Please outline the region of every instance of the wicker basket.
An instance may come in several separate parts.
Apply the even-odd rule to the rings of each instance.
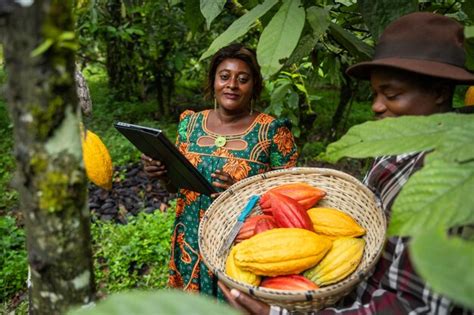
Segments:
[[[287,309],[297,311],[318,310],[333,304],[347,294],[363,279],[368,275],[379,259],[383,248],[386,231],[386,219],[373,193],[353,177],[342,172],[330,169],[314,168],[292,168],[283,170],[274,171],[244,179],[231,187],[219,196],[210,206],[201,222],[199,230],[199,245],[203,261],[214,274],[229,287],[235,288],[271,305],[277,305]],[[337,283],[316,290],[306,291],[286,291],[261,288],[253,286],[234,280],[225,274],[225,262],[228,252],[219,257],[219,249],[231,230],[247,200],[251,195],[264,193],[271,188],[283,184],[293,182],[304,182],[320,188],[327,192],[326,197],[317,204],[320,206],[335,207],[351,215],[367,232],[364,237],[366,244],[362,260],[355,272],[345,279]],[[260,208],[256,205],[251,215],[261,214]]]

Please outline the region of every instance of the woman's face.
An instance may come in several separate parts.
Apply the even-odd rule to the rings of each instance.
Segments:
[[[427,115],[442,112],[441,104],[443,100],[439,93],[435,93],[435,89],[424,88],[415,80],[419,76],[389,68],[376,68],[371,73],[371,83],[373,94],[372,110],[375,114],[377,119],[388,117],[394,117],[406,115]]]
[[[224,109],[228,111],[238,111],[247,110],[250,106],[253,89],[253,79],[250,68],[243,60],[230,58],[222,61],[218,66],[216,70],[214,84],[214,93],[217,103]]]

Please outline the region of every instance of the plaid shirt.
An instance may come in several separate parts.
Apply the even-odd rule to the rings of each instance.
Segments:
[[[311,314],[342,314],[346,315],[379,314],[471,314],[467,310],[454,309],[451,301],[444,297],[433,292],[415,272],[411,264],[407,246],[409,238],[393,237],[388,239],[381,258],[372,274],[367,280],[362,282],[347,296],[334,307],[327,308]],[[393,202],[403,186],[412,174],[422,167],[424,154],[419,153],[377,158],[363,182],[381,199],[387,219],[389,219]],[[288,311],[272,306],[270,314],[289,314]]]

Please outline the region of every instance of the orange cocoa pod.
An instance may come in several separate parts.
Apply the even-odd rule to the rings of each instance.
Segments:
[[[254,233],[254,235],[277,227],[273,218],[262,218],[260,219],[259,219],[255,226]]]
[[[310,280],[305,277],[301,275],[294,274],[294,275],[279,276],[266,278],[260,283],[260,287],[262,287],[280,290],[316,290],[320,287]]]
[[[473,106],[474,104],[474,86],[470,86],[466,92],[465,96],[465,100],[464,102],[466,106]]]
[[[308,230],[313,232],[313,225],[309,216],[305,209],[295,200],[291,198],[281,194],[274,192],[270,192],[270,198],[272,202],[272,211],[274,220],[277,226],[281,228],[299,228]]]
[[[273,220],[273,217],[269,215],[258,215],[247,218],[244,222],[244,223],[239,231],[238,235],[237,235],[235,240],[236,242],[240,242],[251,237],[255,234],[255,228],[258,221],[262,219],[269,219]]]
[[[271,203],[267,194],[269,192],[276,192],[291,198],[295,200],[303,206],[304,210],[307,210],[316,204],[320,200],[326,196],[326,192],[316,187],[310,185],[306,183],[291,183],[289,184],[285,184],[275,187],[271,189],[261,196],[259,204],[263,212],[266,213],[269,211],[267,209],[271,207]]]

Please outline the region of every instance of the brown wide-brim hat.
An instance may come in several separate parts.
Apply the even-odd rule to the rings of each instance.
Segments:
[[[451,18],[429,12],[416,12],[401,17],[388,25],[382,34],[376,46],[373,60],[356,64],[347,69],[347,74],[360,79],[370,80],[371,71],[376,67],[389,67],[416,73],[455,81],[460,84],[474,84],[474,74],[468,71],[465,67],[466,54],[463,46],[464,40],[463,26]]]

